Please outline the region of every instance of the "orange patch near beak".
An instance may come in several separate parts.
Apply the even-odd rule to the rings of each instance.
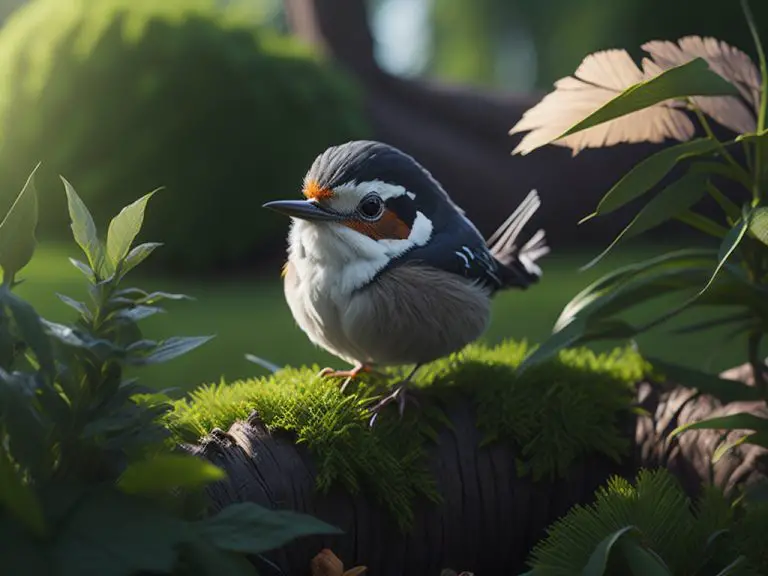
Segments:
[[[305,185],[303,191],[304,196],[308,199],[317,200],[326,200],[332,198],[334,194],[332,190],[325,187],[321,187],[315,180],[310,180]]]
[[[411,232],[409,226],[398,217],[396,213],[390,210],[385,210],[380,219],[375,222],[366,222],[354,219],[346,220],[343,224],[375,240],[394,239],[407,239]]]

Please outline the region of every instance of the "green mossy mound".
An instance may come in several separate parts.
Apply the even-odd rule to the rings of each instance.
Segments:
[[[338,382],[316,377],[320,367],[286,369],[270,377],[202,386],[186,399],[178,400],[166,423],[180,441],[195,442],[215,427],[226,429],[236,421],[244,419],[255,409],[270,431],[289,431],[312,452],[318,467],[318,488],[326,489],[337,480],[354,493],[363,487],[388,506],[402,526],[410,523],[412,498],[420,495],[439,500],[434,481],[426,468],[427,445],[436,439],[439,427],[450,425],[441,408],[455,401],[472,401],[485,442],[502,442],[517,450],[519,474],[531,474],[534,479],[563,475],[576,459],[596,452],[618,460],[630,445],[619,429],[622,414],[627,413],[634,398],[634,386],[647,373],[648,365],[630,348],[599,355],[586,348],[563,351],[556,359],[518,375],[515,370],[529,350],[528,344],[508,341],[492,348],[474,344],[462,352],[424,367],[414,382],[422,398],[420,410],[406,410],[404,421],[399,421],[393,411],[381,419],[372,431],[368,426],[370,401],[381,392],[381,383],[371,376],[361,379],[356,390],[340,394]]]

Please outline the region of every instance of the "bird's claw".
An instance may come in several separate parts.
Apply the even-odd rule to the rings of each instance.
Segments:
[[[415,397],[407,391],[407,382],[402,382],[395,386],[393,391],[382,399],[374,406],[370,410],[372,415],[369,421],[369,426],[373,427],[379,415],[384,407],[393,402],[397,401],[399,416],[401,420],[404,414],[406,403],[409,401],[418,406],[418,402]]]
[[[347,370],[336,370],[330,367],[323,368],[318,374],[318,377],[325,378],[345,378],[339,390],[343,393],[352,380],[353,380],[362,373],[369,374],[375,374],[383,376],[383,374],[374,370],[369,366],[365,365],[358,365],[351,369]]]

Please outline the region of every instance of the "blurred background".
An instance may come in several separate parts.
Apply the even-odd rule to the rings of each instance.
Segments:
[[[54,292],[85,299],[84,282],[66,258],[77,254],[69,234],[65,197],[58,175],[66,177],[86,201],[102,231],[119,208],[157,187],[165,187],[150,203],[141,239],[165,242],[133,279],[142,288],[185,292],[197,301],[172,305],[169,314],[149,319],[145,326],[149,336],[216,334],[215,340],[188,356],[138,374],[146,384],[187,390],[201,383],[263,374],[243,357],[250,352],[278,364],[342,365],[312,345],[294,324],[282,295],[279,273],[284,257],[287,221],[259,207],[267,200],[298,195],[303,175],[314,157],[329,145],[356,138],[375,138],[405,149],[431,170],[487,236],[532,188],[538,188],[544,204],[535,224],[546,228],[554,251],[544,262],[544,281],[526,293],[506,293],[497,299],[487,343],[512,338],[545,339],[564,304],[597,276],[618,265],[644,258],[682,242],[703,241],[669,225],[647,240],[622,247],[593,271],[578,272],[631,217],[632,206],[609,221],[575,225],[623,173],[657,147],[646,145],[620,146],[572,155],[568,150],[551,146],[524,157],[509,155],[519,138],[507,135],[513,124],[551,88],[554,81],[573,72],[588,53],[607,48],[626,48],[639,59],[641,43],[654,39],[674,40],[689,34],[716,37],[755,54],[738,2],[705,0],[162,0],[0,0],[0,214],[4,214],[38,160],[43,162],[37,180],[41,208],[38,251],[19,290],[45,317],[63,322],[71,317]],[[740,362],[743,344],[716,332],[680,339],[667,326],[638,340],[642,350],[712,371]],[[762,36],[768,40],[768,2],[753,0],[752,5]],[[670,302],[660,300],[639,314],[663,310]]]

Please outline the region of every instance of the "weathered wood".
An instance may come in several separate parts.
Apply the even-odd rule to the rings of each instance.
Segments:
[[[741,445],[731,450],[714,465],[710,464],[712,456],[721,441],[734,441],[744,432],[732,431],[723,438],[723,432],[716,430],[691,430],[670,441],[668,435],[677,427],[694,421],[746,412],[768,418],[768,410],[763,402],[734,402],[724,405],[709,395],[699,395],[694,389],[676,388],[666,392],[648,383],[643,383],[638,389],[639,405],[650,413],[652,417],[640,419],[636,427],[635,442],[637,449],[637,460],[640,465],[652,467],[666,467],[678,478],[688,494],[696,495],[704,483],[711,483],[719,487],[727,494],[733,495],[739,488],[748,486],[764,478],[768,469],[767,450],[751,445]],[[722,377],[752,384],[752,369],[746,364],[722,373]]]
[[[475,417],[468,402],[452,404],[447,413],[455,429],[441,429],[438,443],[429,450],[429,465],[444,501],[439,505],[425,501],[415,503],[415,522],[409,534],[402,534],[386,507],[370,499],[364,490],[353,496],[338,485],[325,495],[315,489],[316,470],[310,454],[286,433],[269,434],[255,413],[226,432],[218,431],[198,445],[185,448],[225,468],[229,480],[214,485],[209,492],[215,508],[241,501],[310,513],[344,530],[344,536],[305,538],[268,557],[287,574],[308,575],[310,559],[324,547],[331,548],[348,566],[367,565],[376,576],[427,576],[447,567],[481,574],[518,574],[533,544],[543,536],[545,527],[577,503],[590,502],[595,491],[612,473],[631,478],[640,467],[667,466],[681,481],[686,490],[693,496],[703,482],[709,482],[709,458],[716,445],[717,433],[691,432],[669,449],[666,436],[677,425],[711,415],[743,410],[764,414],[762,403],[722,406],[708,395],[691,400],[691,391],[680,388],[668,391],[649,382],[638,386],[638,400],[653,416],[626,419],[626,435],[635,438],[635,451],[620,464],[596,454],[575,463],[565,479],[535,482],[516,473],[514,449],[497,443],[479,449],[480,434],[474,423]],[[764,477],[767,469],[760,463],[767,451],[743,444],[715,468],[714,481],[728,490]]]

